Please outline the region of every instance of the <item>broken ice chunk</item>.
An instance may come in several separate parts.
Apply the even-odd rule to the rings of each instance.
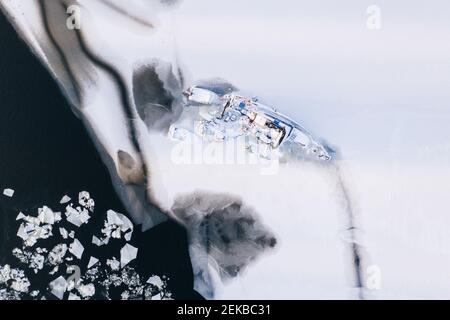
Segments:
[[[33,254],[30,261],[30,268],[33,269],[34,273],[37,274],[39,270],[42,270],[44,265],[45,258],[43,255],[39,254]]]
[[[162,296],[161,293],[159,293],[157,294],[153,296],[152,296],[151,300],[162,300]]]
[[[121,231],[124,232],[133,229],[133,225],[131,221],[124,215],[120,213],[118,213],[112,210],[108,210],[107,213],[108,225],[113,225],[120,226]]]
[[[29,262],[30,257],[31,253],[26,251],[22,251],[22,250],[18,248],[14,248],[12,252],[13,256],[17,258],[20,262],[24,264]]]
[[[88,211],[85,209],[83,209],[79,214],[79,218],[82,223],[83,224],[87,223],[90,218]]]
[[[127,244],[121,249],[120,254],[121,252],[121,261],[120,259],[121,266],[122,268],[127,265],[130,261],[134,260],[137,256],[138,249],[129,244]]]
[[[53,224],[61,220],[61,216],[60,213],[56,212],[54,212],[49,208],[46,206],[42,207],[44,208],[39,208],[38,211],[39,212],[38,217],[41,223],[48,224]]]
[[[26,216],[21,212],[20,211],[17,217],[16,216],[16,221],[24,219]]]
[[[156,287],[160,290],[163,288],[164,284],[164,283],[159,276],[153,275],[155,276],[151,276],[147,281],[147,283],[155,286]]]
[[[71,199],[71,198],[66,195],[65,194],[61,200],[60,199],[60,204],[64,204],[69,202]]]
[[[94,235],[92,238],[92,243],[98,246],[102,246],[104,244],[99,238]]]
[[[24,240],[27,240],[28,239],[28,235],[25,229],[25,224],[21,224],[17,233],[17,236]]]
[[[25,273],[23,270],[11,268],[8,264],[4,266],[0,266],[0,284],[9,284],[9,288],[15,291],[23,293],[27,293],[31,284],[27,277],[26,278]],[[1,299],[1,294],[0,297]]]
[[[51,291],[51,293],[57,297],[58,299],[62,300],[67,289],[68,285],[68,284],[65,278],[61,276],[60,277],[56,279],[49,284]]]
[[[41,220],[35,217],[25,216],[22,220],[24,221],[20,226],[17,233],[17,236],[24,240],[24,245],[29,247],[34,246],[38,239],[48,239],[52,234],[52,225],[49,224],[41,225]]]
[[[67,218],[67,221],[73,224],[78,227],[79,227],[83,224],[87,223],[90,218],[89,213],[86,209],[82,209],[81,207],[73,208],[71,204],[66,207],[66,211],[65,214]]]
[[[110,270],[115,271],[119,270],[120,266],[120,264],[118,260],[114,257],[112,258],[114,259],[107,259],[107,265],[112,269]]]
[[[90,257],[89,263],[88,264],[88,268],[90,268],[96,264],[96,263],[100,260],[94,257]]]
[[[79,204],[81,205],[92,212],[93,212],[95,204],[94,200],[91,198],[89,192],[83,191],[79,193]]]
[[[104,237],[103,242],[106,243],[108,242],[110,238],[120,239],[122,236],[122,234],[129,233],[133,232],[133,225],[131,221],[124,215],[116,212],[112,210],[107,210],[107,219],[105,222],[105,226],[102,230]],[[131,234],[126,235],[126,239],[128,242],[131,238]]]
[[[11,272],[12,284],[11,282],[10,288],[16,291],[24,293],[28,292],[29,287],[31,284],[29,280],[25,276],[23,271],[18,269],[12,269]]]
[[[6,188],[8,189],[4,189],[3,194],[4,195],[11,198],[11,196],[12,198],[14,194],[14,190],[12,189]]]
[[[0,284],[2,284],[7,283],[10,279],[10,275],[11,269],[9,265],[4,265],[3,268],[0,264]]]
[[[116,239],[120,239],[121,237],[121,230],[119,229],[114,230],[111,234],[111,237]]]
[[[68,249],[66,244],[58,244],[52,249],[48,256],[48,260],[50,264],[54,265],[58,265],[63,262],[64,256],[65,256]]]
[[[59,230],[60,233],[63,238],[63,239],[67,239],[68,237],[68,231],[64,228],[60,227]]]
[[[83,246],[79,241],[78,239],[74,239],[73,243],[71,244],[70,245],[69,252],[70,252],[76,257],[80,260],[84,251],[84,247]]]
[[[58,272],[59,268],[60,267],[56,266],[48,273],[51,275],[56,274],[54,273]]]
[[[70,292],[68,299],[69,300],[81,300],[81,299],[78,295],[71,293]]]
[[[95,292],[95,286],[92,284],[89,284],[85,285],[79,285],[77,288],[78,291],[83,298],[91,297],[94,296]]]
[[[30,296],[34,298],[35,298],[39,295],[40,291],[39,290],[35,290],[31,292],[30,291]]]

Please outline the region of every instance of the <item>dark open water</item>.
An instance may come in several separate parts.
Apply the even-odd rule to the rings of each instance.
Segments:
[[[110,209],[126,213],[112,186],[109,175],[81,122],[72,113],[68,104],[50,75],[19,38],[4,16],[0,14],[0,192],[9,187],[16,191],[12,200],[0,195],[0,264],[11,263],[9,254],[14,246],[18,245],[16,234],[18,225],[15,221],[19,209],[33,215],[40,206],[57,204],[64,194],[74,195],[83,190],[89,191],[96,202],[96,211],[98,215]],[[166,275],[171,279],[169,285],[176,298],[200,298],[193,290],[192,269],[187,248],[187,237],[184,229],[172,222],[166,222],[145,233],[134,232],[133,240],[139,247],[139,254],[134,266],[144,274]],[[94,218],[92,228],[102,222],[103,216]],[[88,227],[83,229],[84,236],[91,237]]]

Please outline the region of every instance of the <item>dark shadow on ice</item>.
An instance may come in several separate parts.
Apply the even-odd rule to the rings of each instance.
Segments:
[[[260,255],[269,250],[273,250],[277,244],[276,236],[264,224],[253,209],[245,205],[241,199],[236,196],[206,192],[195,192],[195,193],[178,197],[172,209],[176,219],[186,226],[189,235],[190,251],[193,266],[195,281],[195,289],[207,298],[214,298],[215,285],[217,281],[224,282],[238,276],[249,264],[257,259]]]

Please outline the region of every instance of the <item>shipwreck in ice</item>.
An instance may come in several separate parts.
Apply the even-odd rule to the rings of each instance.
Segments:
[[[221,88],[195,85],[182,92],[185,98],[184,105],[184,111],[180,119],[170,127],[169,135],[172,139],[182,140],[193,133],[208,142],[220,142],[241,137],[246,137],[246,149],[250,152],[254,153],[263,158],[270,159],[275,154],[279,155],[292,154],[302,157],[328,161],[332,159],[332,152],[328,147],[317,140],[305,129],[292,119],[280,113],[274,108],[260,103],[256,97],[250,98],[245,97],[232,90],[225,90]]]

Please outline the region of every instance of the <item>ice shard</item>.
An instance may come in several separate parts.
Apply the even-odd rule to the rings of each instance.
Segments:
[[[192,86],[183,93],[186,98],[185,108],[193,108],[200,106],[208,108],[193,115],[189,113],[178,122],[172,125],[169,134],[171,138],[183,140],[184,136],[179,137],[182,132],[190,131],[197,134],[208,141],[223,141],[241,136],[248,137],[249,144],[248,149],[257,151],[261,157],[269,157],[272,150],[278,149],[282,152],[293,154],[295,149],[301,150],[303,155],[326,161],[331,160],[331,151],[323,144],[313,137],[310,133],[294,120],[282,114],[275,109],[259,102],[255,97],[251,98],[245,97],[235,92],[228,93],[221,96],[208,88],[200,86]],[[187,123],[186,128],[179,124]],[[191,118],[186,120],[186,116]]]

